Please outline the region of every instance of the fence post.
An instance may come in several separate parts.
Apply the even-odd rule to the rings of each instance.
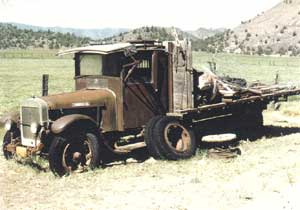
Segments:
[[[42,81],[42,96],[47,96],[48,94],[48,83],[49,75],[47,74],[43,74]]]

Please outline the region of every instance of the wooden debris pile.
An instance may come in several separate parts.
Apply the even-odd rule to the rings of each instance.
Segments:
[[[203,93],[208,92],[210,93],[208,98],[205,104],[208,104],[217,102],[216,99],[220,102],[220,101],[227,102],[238,99],[241,99],[253,96],[259,96],[284,90],[291,90],[296,89],[296,86],[290,85],[267,85],[257,82],[247,85],[246,80],[237,78],[223,77],[223,78],[218,76],[211,71],[207,70],[206,72],[202,74],[199,78],[199,83],[198,87]]]

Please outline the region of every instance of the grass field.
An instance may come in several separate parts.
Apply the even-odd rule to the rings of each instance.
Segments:
[[[300,109],[299,102],[296,97],[292,102],[282,104],[281,110],[277,112],[270,110],[264,113],[266,127],[253,143],[245,139],[239,143],[243,153],[240,157],[233,159],[212,159],[207,157],[207,148],[200,149],[193,159],[175,162],[149,160],[142,163],[116,163],[110,167],[62,178],[55,178],[50,171],[43,172],[26,164],[22,165],[12,161],[5,161],[0,151],[0,210],[39,209],[75,210],[80,209],[174,209],[182,210],[199,209],[211,210],[258,209],[263,207],[267,209],[299,209],[300,204],[297,199],[293,200],[294,188],[299,189],[300,183]],[[14,111],[22,99],[35,95],[40,95],[41,89],[41,75],[45,73],[50,74],[50,93],[73,90],[73,60],[69,58],[42,57],[38,59],[38,53],[34,52],[35,57],[25,56],[19,50],[18,53],[11,52],[11,57],[7,58],[0,53],[0,115],[10,111]],[[194,66],[199,69],[212,59],[218,62],[218,73],[241,77],[252,81],[257,79],[268,83],[272,83],[278,70],[282,82],[294,81],[300,83],[300,58],[278,58],[231,55],[217,55],[213,59],[211,55],[200,53],[194,53]],[[0,128],[0,134],[1,140],[4,133]]]
[[[214,55],[203,53],[194,53],[193,62],[194,60],[194,66],[196,69],[200,69],[204,66],[208,67],[207,61],[213,61],[217,63],[217,73],[221,75],[229,75],[233,77],[245,78],[249,82],[259,80],[266,83],[270,84],[274,83],[277,72],[279,75],[279,81],[283,83],[290,82],[297,82],[300,86],[300,61],[299,57],[273,57],[253,56],[243,55],[221,54]]]
[[[36,59],[38,57],[30,58],[20,58],[17,53],[14,58],[1,58],[1,52],[0,55],[0,116],[10,111],[15,111],[23,99],[33,96],[41,96],[42,76],[44,74],[49,74],[49,94],[61,92],[68,92],[74,89],[73,70],[73,60],[69,58],[66,59],[57,57],[52,57]]]

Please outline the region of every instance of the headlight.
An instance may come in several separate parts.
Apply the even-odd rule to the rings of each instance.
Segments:
[[[38,124],[37,123],[33,123],[30,125],[30,129],[31,133],[36,134],[38,130]]]
[[[13,123],[11,120],[7,120],[5,123],[4,127],[6,131],[10,131],[12,127]]]

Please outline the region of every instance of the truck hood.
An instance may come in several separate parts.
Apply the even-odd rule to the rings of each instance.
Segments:
[[[48,105],[49,110],[64,109],[72,108],[87,107],[103,107],[105,106],[109,108],[114,107],[116,104],[116,97],[114,93],[110,90],[108,89],[100,89],[96,90],[82,90],[69,93],[66,93],[53,95],[41,97],[41,99],[45,101]]]

